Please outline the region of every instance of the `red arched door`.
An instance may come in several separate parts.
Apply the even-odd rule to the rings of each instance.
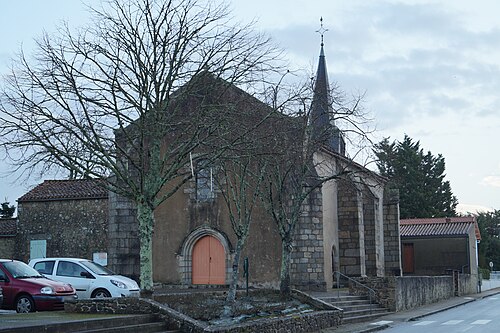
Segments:
[[[197,241],[194,246],[192,256],[192,284],[225,284],[225,252],[221,243],[214,236],[204,236]]]

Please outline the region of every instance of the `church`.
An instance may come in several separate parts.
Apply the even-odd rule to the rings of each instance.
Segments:
[[[313,191],[302,205],[302,213],[294,234],[290,271],[292,287],[304,290],[325,290],[334,286],[335,272],[354,277],[401,275],[398,194],[385,189],[386,179],[356,163],[346,156],[346,143],[341,129],[337,127],[331,115],[330,103],[331,99],[323,40],[322,39],[310,115],[313,133],[325,133],[324,129],[329,128],[328,136],[322,145],[315,150],[314,157],[317,174],[328,177],[328,173],[344,171],[345,177],[331,179]],[[155,210],[155,229],[153,237],[153,279],[155,284],[188,287],[199,285],[227,285],[230,279],[236,241],[226,207],[218,190],[207,186],[207,178],[212,176],[200,172]],[[134,203],[114,193],[108,193],[108,266],[118,273],[138,279],[140,273],[138,227]],[[255,207],[252,227],[242,255],[249,263],[249,283],[256,287],[278,287],[281,262],[281,242],[276,225],[262,207]],[[235,87],[239,94],[247,94]]]

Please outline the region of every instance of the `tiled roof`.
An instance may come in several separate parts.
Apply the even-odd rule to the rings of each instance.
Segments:
[[[17,227],[16,218],[7,218],[5,219],[0,219],[0,236],[15,236],[17,232]]]
[[[434,218],[414,219],[404,219],[400,220],[400,235],[403,237],[425,237],[448,236],[459,236],[468,235],[470,228],[474,228],[477,241],[481,239],[481,237],[477,223],[474,216],[469,217]]]
[[[96,179],[84,179],[82,180],[46,180],[18,199],[18,202],[41,201],[64,200],[93,199],[107,198],[108,194],[107,190],[103,186],[99,186],[102,182],[102,180]]]

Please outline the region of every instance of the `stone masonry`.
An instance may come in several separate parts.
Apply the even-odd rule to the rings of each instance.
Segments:
[[[339,231],[339,246],[340,268],[340,272],[346,275],[353,276],[358,276],[361,274],[360,245],[359,238],[360,234],[358,220],[358,214],[357,195],[355,186],[350,182],[346,180],[341,180],[339,183],[338,209]]]
[[[374,197],[367,188],[364,188],[363,195],[364,232],[364,236],[366,259],[365,263],[366,267],[366,275],[371,276],[377,276],[376,249],[376,244],[375,239],[376,235],[375,226],[375,199]]]
[[[299,223],[296,227],[295,239],[293,243],[294,248],[291,257],[291,265],[290,269],[292,286],[301,290],[326,290],[326,283],[324,277],[323,224],[322,226],[322,198],[321,189],[317,188],[311,193],[302,205],[302,214]]]
[[[135,204],[131,201],[114,193],[110,192],[109,195],[110,204],[109,215],[109,223],[108,236],[109,242],[108,265],[114,271],[120,274],[128,276],[138,281],[140,274],[140,258],[139,254],[140,246],[138,232],[138,225],[136,217],[136,209]]]
[[[393,275],[397,276],[401,275],[400,245],[399,206],[399,194],[398,190],[386,190],[384,196],[383,210],[384,220],[384,231],[385,265],[385,271],[387,276],[391,276]]]
[[[30,258],[30,240],[46,240],[46,251],[47,257],[73,257],[92,258],[93,253],[100,252],[107,252],[107,217],[108,205],[107,198],[101,199],[59,200],[35,202],[37,201],[18,202],[18,234],[16,240],[16,259],[27,262]]]

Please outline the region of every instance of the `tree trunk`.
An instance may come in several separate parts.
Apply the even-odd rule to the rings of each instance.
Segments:
[[[290,284],[290,270],[291,252],[292,248],[291,244],[291,240],[283,239],[282,242],[281,270],[280,273],[280,293],[283,295],[289,295],[291,291]]]
[[[237,287],[238,283],[239,263],[240,258],[243,247],[245,241],[243,238],[239,238],[237,244],[234,256],[232,270],[231,279],[229,289],[224,307],[222,317],[230,317],[232,314],[233,307],[236,297]]]
[[[145,296],[149,296],[153,293],[152,262],[152,238],[154,226],[154,211],[150,205],[142,201],[138,201],[137,210],[137,216],[139,224],[140,250],[140,281],[141,291]]]

